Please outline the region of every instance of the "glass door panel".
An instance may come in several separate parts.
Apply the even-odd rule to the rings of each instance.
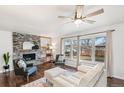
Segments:
[[[80,43],[79,41],[80,45],[80,60],[86,60],[91,61],[92,59],[92,43],[93,43],[92,39],[80,39]]]
[[[105,60],[105,55],[106,41],[106,37],[96,37],[95,42],[95,61],[102,62],[106,61]]]
[[[78,49],[78,41],[77,40],[73,40],[73,45],[72,43],[73,49],[73,59],[77,59],[77,57],[78,53],[77,55]]]
[[[71,43],[72,45],[71,40],[64,40],[64,52],[65,58],[70,59],[71,59]]]

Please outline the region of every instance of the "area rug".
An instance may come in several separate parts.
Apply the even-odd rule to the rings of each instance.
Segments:
[[[22,87],[50,87],[50,83],[49,85],[46,81],[46,78],[42,77],[44,78],[41,78],[32,82],[25,85],[20,86]]]

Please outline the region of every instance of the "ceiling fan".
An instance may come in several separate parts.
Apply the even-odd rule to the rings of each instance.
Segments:
[[[72,20],[71,22],[67,22],[67,23],[71,23],[72,22],[76,24],[78,27],[81,23],[85,22],[86,23],[92,24],[97,21],[92,20],[88,20],[89,17],[91,17],[99,15],[103,13],[104,13],[104,9],[103,8],[93,12],[89,14],[85,14],[85,12],[84,5],[76,5],[74,15],[73,17],[63,16],[58,16],[58,18],[63,18],[64,19],[68,18]]]

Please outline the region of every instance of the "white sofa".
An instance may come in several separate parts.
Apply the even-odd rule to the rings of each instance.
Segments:
[[[66,72],[67,71],[59,67],[56,67],[45,71],[44,74],[44,76],[47,80],[48,81],[53,84],[54,82],[54,78],[60,75],[61,74]]]
[[[45,72],[45,76],[48,80],[49,81],[53,84],[54,87],[95,87],[93,86],[100,87],[105,87],[107,84],[106,71],[104,69],[104,64],[102,63],[85,63],[87,64],[83,64],[79,66],[78,65],[78,70],[77,72],[73,72],[73,73],[63,69],[62,71],[62,69],[57,67],[57,68],[52,69]]]

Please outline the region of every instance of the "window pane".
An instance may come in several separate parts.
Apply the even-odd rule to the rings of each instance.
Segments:
[[[97,61],[104,62],[105,60],[105,51],[106,41],[106,37],[97,37],[95,40],[95,61]]]
[[[73,40],[73,59],[77,59],[77,55],[78,47],[78,41],[77,40]]]
[[[71,40],[65,40],[64,43],[64,52],[65,50],[64,54],[65,52],[65,57],[67,58],[71,58]]]
[[[80,42],[80,60],[91,60],[92,50],[92,43],[93,43],[91,39],[81,39]]]

